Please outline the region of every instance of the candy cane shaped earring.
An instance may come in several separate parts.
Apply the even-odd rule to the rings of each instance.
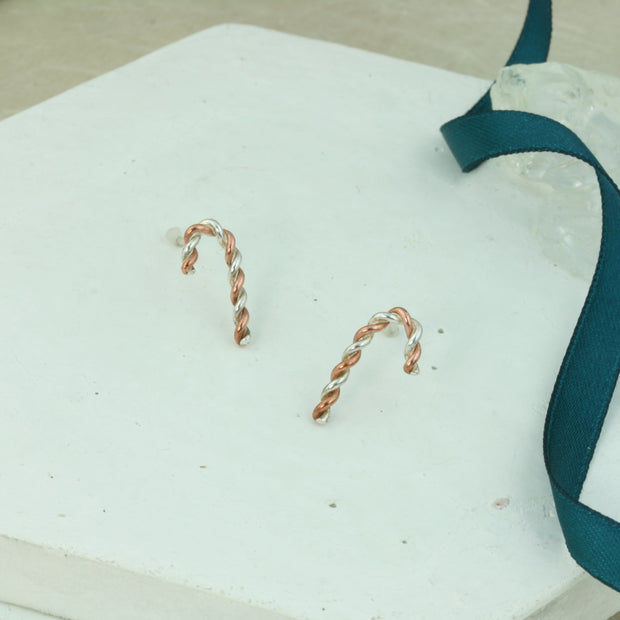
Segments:
[[[407,374],[419,374],[419,369],[417,363],[421,355],[421,347],[419,342],[422,335],[422,327],[420,323],[411,317],[408,311],[401,307],[394,307],[388,312],[381,312],[372,316],[367,325],[359,329],[354,336],[353,343],[343,351],[342,360],[331,372],[330,381],[323,389],[320,402],[313,411],[313,419],[320,424],[325,424],[329,417],[331,407],[338,400],[340,393],[340,387],[348,378],[350,370],[361,358],[361,350],[370,344],[375,333],[383,330],[391,324],[402,324],[408,339],[405,347],[404,354],[406,361],[403,368]]]
[[[194,266],[198,258],[197,246],[201,238],[201,235],[214,236],[218,242],[225,250],[225,261],[229,269],[229,280],[231,287],[230,299],[234,307],[233,318],[235,326],[234,335],[235,342],[241,346],[249,344],[251,336],[249,328],[248,330],[249,313],[246,307],[247,294],[244,288],[245,275],[240,266],[241,260],[241,254],[237,248],[235,237],[229,230],[223,229],[215,219],[206,219],[188,227],[184,234],[184,245],[182,253],[182,273],[191,274],[195,272]]]

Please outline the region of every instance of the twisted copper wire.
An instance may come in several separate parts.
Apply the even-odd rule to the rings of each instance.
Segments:
[[[316,422],[325,423],[329,417],[330,409],[338,399],[340,394],[340,385],[346,381],[351,367],[358,363],[361,357],[361,348],[367,346],[375,334],[385,329],[391,323],[399,322],[403,325],[408,341],[405,351],[406,360],[403,368],[405,372],[409,374],[418,372],[417,363],[421,355],[421,348],[419,341],[421,334],[421,325],[413,320],[407,310],[401,307],[394,307],[387,313],[379,313],[371,318],[368,324],[359,329],[355,334],[352,345],[345,350],[341,362],[334,367],[330,376],[330,382],[324,388],[320,402],[315,408],[312,415]]]
[[[241,256],[236,247],[236,240],[233,234],[227,229],[223,229],[213,220],[205,220],[188,227],[184,234],[184,242],[187,246],[195,235],[200,234],[218,237],[218,235],[212,226],[217,226],[222,235],[225,246],[225,261],[230,270],[231,289],[230,298],[232,303],[235,308],[234,319],[235,324],[234,337],[235,342],[240,346],[249,343],[250,331],[248,327],[249,313],[245,305],[245,298],[246,294],[244,288],[245,276],[244,272],[239,266]],[[193,271],[194,266],[198,259],[198,252],[195,246],[190,254],[183,260],[182,271],[185,275]],[[238,261],[237,265],[233,265],[234,260]],[[212,222],[212,225],[203,222]],[[242,302],[239,307],[240,299]]]

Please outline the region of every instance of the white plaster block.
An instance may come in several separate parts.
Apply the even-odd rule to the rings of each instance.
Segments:
[[[69,618],[229,618],[270,619],[525,618],[570,591],[583,574],[566,552],[541,458],[545,404],[586,292],[586,284],[552,265],[519,215],[525,195],[489,166],[463,176],[439,135],[439,125],[465,110],[487,86],[476,79],[361,51],[244,26],[225,25],[201,32],[0,123],[1,268],[0,318],[3,389],[0,484],[0,599]],[[316,426],[309,417],[332,366],[371,313],[403,304],[425,327],[419,377],[401,372],[403,339],[376,337],[349,379],[326,427]],[[253,343],[243,350],[234,345],[223,254],[214,240],[204,239],[195,277],[181,275],[179,251],[164,240],[170,226],[184,226],[212,216],[234,232],[244,258]],[[618,442],[598,458],[593,474],[605,477],[618,463]],[[602,489],[591,498],[620,518],[620,499]],[[619,596],[607,590],[608,601],[620,609]]]

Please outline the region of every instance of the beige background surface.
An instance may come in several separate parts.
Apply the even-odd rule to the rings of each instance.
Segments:
[[[247,23],[344,44],[481,77],[492,78],[509,55],[522,24],[528,0],[315,0],[311,2],[298,0],[18,0],[0,0],[0,119],[16,113],[80,83],[124,64],[160,47],[195,32],[223,22]],[[554,4],[554,34],[550,58],[619,76],[620,39],[617,35],[620,21],[620,2],[616,0],[557,0]],[[463,102],[463,110],[473,102]]]
[[[314,38],[333,41],[472,75],[491,78],[508,57],[522,24],[528,0],[281,0],[23,0],[0,0],[0,118],[4,118],[93,77],[122,65],[166,44],[218,23],[233,22],[253,24]],[[554,33],[551,56],[555,60],[620,76],[620,41],[616,32],[620,19],[620,2],[616,0],[557,0],[554,4]]]

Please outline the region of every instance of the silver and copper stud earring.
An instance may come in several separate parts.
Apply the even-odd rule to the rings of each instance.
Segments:
[[[198,258],[197,247],[203,235],[215,237],[219,244],[225,251],[225,262],[229,269],[229,282],[231,286],[230,298],[233,305],[234,337],[235,342],[242,347],[250,342],[251,334],[248,327],[249,313],[246,307],[247,295],[244,287],[245,275],[240,266],[241,262],[241,254],[237,248],[235,237],[229,230],[223,229],[215,219],[206,219],[188,227],[181,242],[183,246],[182,255],[182,273],[187,274],[193,274],[195,270],[194,266]]]
[[[408,311],[401,307],[394,307],[390,311],[377,313],[371,317],[367,325],[359,329],[353,338],[353,342],[343,353],[341,362],[334,367],[331,373],[330,381],[324,388],[321,394],[321,400],[314,410],[312,416],[315,421],[320,424],[325,424],[328,420],[331,408],[338,399],[340,394],[340,387],[348,379],[350,368],[360,360],[362,349],[369,345],[375,334],[392,325],[402,324],[408,339],[404,350],[405,362],[403,369],[407,374],[419,374],[418,364],[421,354],[420,340],[422,336],[422,327],[420,323],[411,317]]]

